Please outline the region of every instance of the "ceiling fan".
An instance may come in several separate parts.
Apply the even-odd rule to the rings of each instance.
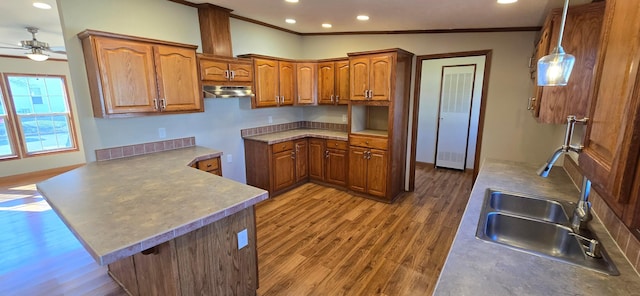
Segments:
[[[36,35],[39,29],[35,27],[26,27],[27,31],[32,34],[32,40],[25,40],[21,41],[21,47],[8,47],[0,46],[0,48],[11,49],[25,49],[30,50],[24,54],[29,58],[35,61],[44,61],[48,59],[49,55],[44,52],[49,52],[63,54],[67,53],[64,51],[52,50],[47,42],[43,42],[36,39]]]

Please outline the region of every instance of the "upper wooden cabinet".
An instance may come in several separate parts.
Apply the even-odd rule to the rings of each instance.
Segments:
[[[596,2],[583,5],[571,6],[568,10],[562,46],[566,52],[575,56],[576,60],[571,76],[567,85],[562,87],[554,86],[543,87],[537,85],[536,69],[537,61],[542,57],[549,54],[556,47],[561,24],[562,8],[554,9],[548,16],[544,24],[536,50],[531,62],[534,91],[533,97],[529,99],[529,108],[538,122],[560,124],[566,123],[567,115],[574,115],[580,118],[587,116],[589,94],[592,84],[595,62],[597,56],[604,11],[605,2]]]
[[[296,63],[296,91],[297,95],[296,100],[296,104],[301,105],[313,105],[317,103],[317,73],[317,63],[309,62],[304,63]]]
[[[628,203],[638,198],[630,198],[637,169],[640,150],[640,73],[637,68],[640,63],[640,3],[636,1],[607,0],[595,73],[594,86],[591,93],[588,124],[584,142],[585,148],[579,156],[579,164],[585,176],[592,181],[593,188],[603,197],[616,214],[628,223],[635,218],[630,212],[636,208]]]
[[[258,57],[253,57],[249,55],[245,57],[252,57],[253,61],[254,79],[253,83],[255,95],[252,100],[252,108],[267,107],[274,107],[294,104],[296,68],[294,63],[286,61],[282,61]]]
[[[394,81],[396,77],[393,77],[395,67],[395,63],[397,55],[394,51],[389,53],[373,54],[367,54],[360,56],[349,54],[350,58],[350,100],[357,100],[390,101],[395,87]]]
[[[197,71],[196,46],[95,31],[87,30],[77,34],[82,42],[94,113],[94,117],[123,117],[156,114],[163,112],[203,112],[202,93]]]
[[[350,95],[349,80],[349,62],[346,58],[345,60],[334,61],[330,61],[318,63],[318,104],[348,104]]]
[[[204,84],[209,84],[239,86],[251,85],[253,78],[253,65],[250,59],[240,59],[200,54],[198,55],[199,61],[201,78]]]

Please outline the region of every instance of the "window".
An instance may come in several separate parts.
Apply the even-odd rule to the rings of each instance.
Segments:
[[[77,146],[75,136],[72,117],[66,87],[66,80],[63,76],[13,74],[4,74],[5,79],[7,95],[0,100],[0,143],[0,158],[4,158],[24,156],[30,156],[62,151],[77,150]],[[16,143],[12,143],[12,138],[17,139]],[[19,152],[15,151],[15,146],[19,147]],[[13,131],[15,137],[10,136]]]

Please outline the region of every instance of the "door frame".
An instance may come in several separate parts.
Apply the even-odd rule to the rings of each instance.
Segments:
[[[440,124],[442,108],[442,84],[444,81],[444,69],[447,67],[467,67],[471,66],[474,68],[473,73],[473,78],[471,88],[471,96],[469,106],[469,113],[468,115],[469,121],[467,125],[467,133],[465,145],[465,157],[463,163],[463,167],[462,171],[466,171],[466,165],[468,157],[468,149],[472,112],[474,106],[473,103],[473,96],[475,87],[477,64],[457,64],[455,65],[448,65],[442,66],[441,73],[441,79],[439,95],[438,106],[438,113],[437,117],[438,121],[436,127],[436,140],[434,160],[434,166],[437,167],[438,147],[440,132]],[[417,148],[417,142],[416,145]]]
[[[486,49],[488,50],[469,51],[416,56],[416,76],[414,88],[411,139],[410,163],[409,178],[409,191],[414,191],[415,187],[415,178],[417,137],[420,94],[420,90],[422,71],[422,67],[423,61],[437,59],[465,57],[481,56],[485,56],[485,64],[479,115],[474,164],[473,173],[473,182],[476,179],[479,171],[481,147],[482,143],[488,87],[492,57],[492,49]]]

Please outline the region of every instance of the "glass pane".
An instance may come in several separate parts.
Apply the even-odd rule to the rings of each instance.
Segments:
[[[17,114],[21,115],[32,114],[33,112],[33,107],[30,96],[23,96],[13,95],[13,99],[15,108]]]
[[[27,152],[30,153],[61,149],[73,147],[69,125],[69,118],[66,116],[37,116],[33,117],[22,117],[20,121],[22,125],[27,145]]]
[[[50,104],[51,112],[56,113],[63,113],[68,112],[66,99],[64,96],[58,95],[50,95],[48,99]]]
[[[45,85],[45,82],[46,78],[34,77],[29,77],[27,82],[28,82],[31,97],[32,96],[46,96],[47,94],[47,89]]]
[[[14,155],[9,139],[7,131],[6,121],[5,117],[0,117],[0,156],[3,156]]]
[[[10,76],[8,78],[10,90],[13,96],[29,96],[30,94],[28,82],[26,77],[22,77]]]
[[[4,106],[4,104],[3,95],[1,91],[0,93],[0,115],[6,115],[6,110]]]

